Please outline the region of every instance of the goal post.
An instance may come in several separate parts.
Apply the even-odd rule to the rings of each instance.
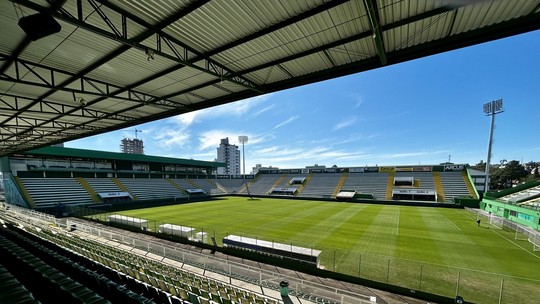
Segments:
[[[533,246],[533,251],[537,252],[540,251],[540,238],[537,233],[533,233],[535,234],[530,234],[528,240]]]
[[[516,225],[515,230],[515,240],[519,240],[528,241],[529,239],[529,234],[527,229]]]
[[[489,228],[490,220],[490,218],[486,215],[482,213],[477,213],[477,215],[476,222],[477,222],[479,226]]]
[[[540,251],[540,233],[530,228],[524,227],[522,227],[518,225],[516,225],[515,232],[515,239],[518,240],[526,241],[532,244],[533,246],[533,251],[538,252],[536,251]]]
[[[489,222],[490,226],[491,226],[498,229],[503,229],[504,219],[505,218],[502,218],[494,216],[490,216],[489,218]]]

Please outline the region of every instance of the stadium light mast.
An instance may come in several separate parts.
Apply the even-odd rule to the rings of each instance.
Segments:
[[[489,137],[488,148],[488,152],[485,173],[485,177],[484,194],[489,190],[489,181],[490,167],[491,155],[492,145],[493,133],[494,129],[495,115],[503,112],[503,99],[499,99],[490,102],[483,105],[483,110],[486,116],[491,116],[491,123]]]
[[[245,179],[245,153],[244,146],[248,141],[248,136],[239,136],[238,139],[241,144],[242,144],[242,148],[243,166],[243,179]]]

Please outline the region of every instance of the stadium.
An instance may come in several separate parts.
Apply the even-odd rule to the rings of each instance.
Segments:
[[[415,165],[282,168],[262,168],[255,174],[217,174],[226,164],[222,162],[60,147],[56,144],[289,88],[378,68],[540,28],[540,1],[520,1],[512,11],[501,1],[476,1],[468,6],[461,1],[401,1],[389,4],[384,1],[308,1],[273,7],[245,1],[234,4],[216,0],[173,2],[45,1],[11,0],[0,3],[3,39],[0,43],[1,98],[0,161],[5,199],[0,210],[0,263],[3,285],[0,302],[5,303],[446,303],[535,303],[540,296],[540,275],[536,266],[540,257],[540,182],[534,181],[500,191],[477,191],[477,177],[467,164],[444,163]],[[272,52],[259,57],[260,47]],[[398,44],[396,37],[410,41],[405,45]],[[310,36],[300,30],[312,27]]]

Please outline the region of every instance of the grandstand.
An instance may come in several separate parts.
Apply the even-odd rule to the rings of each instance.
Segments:
[[[6,269],[1,278],[12,286],[21,280],[23,288],[14,288],[18,293],[3,293],[0,297],[13,304],[23,298],[29,303],[149,303],[190,304],[197,303],[218,304],[250,303],[261,304],[283,304],[280,281],[286,280],[291,283],[290,296],[303,303],[324,303],[333,304],[372,303],[376,301],[375,296],[368,296],[287,275],[285,269],[264,269],[213,256],[191,251],[189,246],[180,246],[176,243],[144,237],[131,232],[101,226],[81,220],[68,220],[57,226],[58,220],[51,216],[14,207],[8,210],[0,210],[0,256]],[[318,257],[319,251],[311,250],[306,256]],[[83,286],[78,282],[87,282]]]
[[[310,178],[303,187],[303,191],[301,192],[301,196],[306,197],[322,197],[327,196],[333,194],[340,181],[343,175],[339,173],[329,173],[327,174],[314,174],[310,175]]]
[[[498,199],[513,204],[524,204],[533,205],[539,202],[540,196],[540,186],[535,186],[513,193],[504,196]]]
[[[237,179],[230,179],[228,175],[226,178],[219,178],[219,174],[216,179],[211,179],[212,182],[216,183],[217,187],[222,190],[222,192],[234,194],[240,192],[247,182],[251,182],[251,180]]]
[[[72,178],[20,178],[20,180],[33,205],[39,208],[45,208],[52,207],[58,204],[75,204],[88,203],[92,202],[90,195],[76,179]]]
[[[473,190],[464,165],[443,166],[445,165],[397,167],[360,167],[321,169],[298,169],[262,170],[256,175],[214,175],[215,168],[224,164],[141,155],[133,156],[126,154],[54,147],[49,147],[10,157],[5,170],[6,194],[13,199],[12,204],[46,210],[71,205],[89,205],[102,203],[176,201],[188,200],[194,197],[234,194],[246,195],[248,186],[251,195],[272,196],[292,196],[300,198],[335,199],[339,191],[346,190],[355,192],[351,200],[368,199],[384,201],[395,200],[429,201],[441,203],[454,203],[455,199],[463,198],[478,199]],[[88,155],[82,161],[80,155]],[[537,197],[531,193],[531,198]]]
[[[454,198],[463,197],[474,197],[474,194],[470,192],[469,187],[468,189],[467,183],[464,183],[464,177],[462,172],[448,172],[445,174],[441,174],[440,177],[442,186],[444,190],[445,196],[446,201],[451,202]]]
[[[381,67],[470,45],[539,29],[538,0],[521,1],[508,10],[506,1],[476,1],[470,6],[465,1],[393,2],[383,6],[381,1],[312,1],[275,5],[213,1],[165,2],[96,1],[31,1],[14,0],[0,2],[2,27],[1,54],[2,93],[1,164],[6,191],[6,200],[9,204],[45,210],[59,206],[125,202],[152,202],[188,197],[192,194],[246,193],[247,185],[236,176],[221,179],[211,175],[219,163],[72,149],[40,148],[141,123],[214,106],[305,84]],[[160,262],[180,263],[172,258],[186,255],[161,246],[158,253],[175,253],[168,256],[158,256],[152,245],[133,238],[125,242],[127,232],[115,234],[102,230],[97,237],[89,231],[68,233],[50,226],[58,224],[54,218],[41,227],[14,214],[1,214],[9,220],[0,230],[0,253],[7,273],[2,278],[10,293],[1,294],[0,302],[96,303],[282,303],[275,289],[270,295],[254,293],[237,286],[246,283],[230,276],[226,282],[202,278],[209,268],[195,268],[209,259],[197,257],[191,265],[181,258],[189,273]],[[352,189],[382,201],[392,199],[394,171],[376,167],[374,172],[297,172],[252,176],[250,184],[258,195],[267,195],[285,179],[300,173],[310,176],[292,194],[298,197],[332,197],[343,188]],[[476,198],[472,190],[465,191],[460,180],[444,182],[447,171],[433,172],[436,191],[448,204],[463,196]],[[335,289],[331,301],[327,295],[314,298],[297,290],[295,295],[326,303],[345,303],[347,291]],[[258,288],[263,291],[263,282],[271,282],[276,287],[275,277],[264,281],[260,276]],[[351,303],[365,302],[357,295]],[[412,190],[423,191],[413,182]],[[467,177],[462,174],[463,183],[467,184]]]
[[[345,181],[343,182],[342,187],[344,189],[348,189],[355,190],[359,193],[372,194],[374,199],[383,200],[387,199],[387,191],[388,173],[349,173]]]
[[[140,200],[146,200],[161,199],[168,198],[173,200],[177,198],[184,197],[186,196],[185,192],[176,187],[167,179],[159,178],[146,179],[138,178],[119,178],[118,181],[128,189],[131,194],[135,197]]]

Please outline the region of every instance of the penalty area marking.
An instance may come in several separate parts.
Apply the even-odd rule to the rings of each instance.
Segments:
[[[454,222],[447,218],[448,221],[455,227],[459,230],[461,231],[461,230]]]

